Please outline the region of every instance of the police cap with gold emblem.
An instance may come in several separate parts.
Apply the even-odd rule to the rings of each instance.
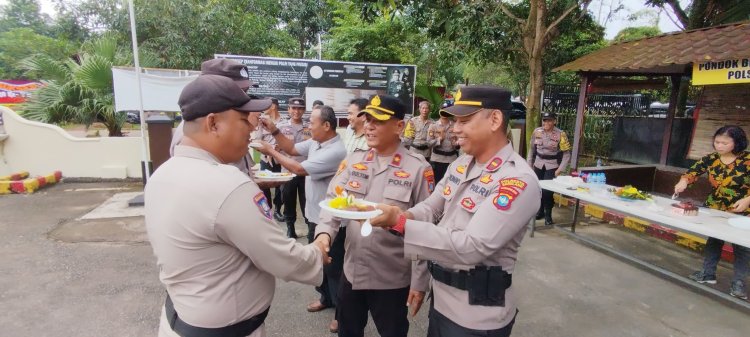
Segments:
[[[402,120],[405,116],[405,110],[404,106],[398,98],[388,95],[375,95],[371,97],[369,102],[365,109],[361,111],[358,115],[359,116],[366,114],[370,115],[374,118],[381,121],[385,121],[393,118]]]
[[[464,86],[456,93],[453,106],[444,108],[440,111],[442,115],[465,116],[469,116],[483,109],[497,109],[502,111],[506,117],[512,111],[511,92],[504,88],[492,86]]]

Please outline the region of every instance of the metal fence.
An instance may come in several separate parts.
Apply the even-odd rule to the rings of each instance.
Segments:
[[[613,128],[615,119],[622,117],[651,118],[665,118],[665,112],[651,109],[652,103],[654,103],[653,94],[633,91],[602,94],[589,94],[585,114],[585,120],[583,134],[583,150],[579,159],[579,166],[589,166],[593,164],[600,158],[606,162],[610,160],[613,138]],[[579,95],[579,85],[561,85],[549,84],[545,86],[542,107],[542,111],[557,113],[557,126],[568,134],[572,145],[574,134],[576,113]],[[665,93],[658,93],[661,97]]]

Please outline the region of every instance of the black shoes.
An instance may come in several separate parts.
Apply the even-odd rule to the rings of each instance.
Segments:
[[[547,213],[545,216],[545,224],[546,226],[550,226],[553,225],[553,221],[550,213]]]
[[[285,222],[285,216],[282,214],[277,210],[278,211],[275,211],[273,215],[276,221],[281,222]]]
[[[289,224],[288,222],[287,225],[287,236],[290,238],[297,239],[298,237],[295,231],[294,223]]]

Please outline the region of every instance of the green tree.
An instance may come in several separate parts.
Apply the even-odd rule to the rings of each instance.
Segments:
[[[617,33],[613,40],[614,43],[625,42],[650,37],[656,36],[662,34],[658,27],[644,26],[646,27],[628,27],[623,29]]]
[[[326,32],[330,29],[332,23],[329,11],[329,7],[325,0],[299,0],[295,1],[280,1],[281,7],[279,14],[280,19],[288,33],[295,38],[298,44],[298,58],[304,58],[307,49],[317,44],[318,39],[317,35]]]
[[[131,65],[132,56],[127,49],[118,45],[117,38],[113,35],[105,35],[99,38],[87,41],[81,48],[76,59],[60,61],[45,55],[32,56],[22,61],[21,65],[28,71],[45,74],[45,86],[37,90],[22,108],[22,114],[29,119],[50,123],[61,123],[72,122],[85,124],[87,127],[98,121],[105,125],[110,136],[122,136],[121,128],[125,120],[125,115],[116,113],[114,109],[113,79],[111,68],[115,66],[126,66]],[[142,55],[141,62],[144,67],[152,66],[156,58]]]
[[[34,72],[25,72],[19,68],[18,63],[22,60],[30,55],[37,54],[43,54],[54,60],[63,60],[72,56],[75,51],[75,47],[66,41],[59,39],[55,39],[35,33],[31,28],[16,28],[0,33],[0,79],[18,79],[22,78],[36,80],[44,77],[44,73]]]
[[[0,32],[18,28],[28,28],[39,34],[47,34],[47,24],[50,20],[49,16],[41,13],[38,0],[9,0],[7,4],[0,7]]]

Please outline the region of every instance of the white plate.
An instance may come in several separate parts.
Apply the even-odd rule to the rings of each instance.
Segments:
[[[256,171],[254,176],[256,180],[271,182],[284,182],[289,181],[297,176],[291,173],[275,172],[271,172],[266,170]]]
[[[359,220],[364,220],[372,218],[381,214],[383,212],[379,209],[373,210],[374,211],[363,212],[342,210],[336,209],[329,206],[330,199],[327,199],[320,202],[319,205],[321,208],[331,213],[333,216],[344,219]],[[378,204],[376,203],[363,200],[357,200],[357,203],[362,204],[375,206]]]
[[[750,217],[740,216],[742,217],[733,217],[728,219],[728,222],[731,226],[742,229],[750,230]]]
[[[259,148],[263,145],[260,143],[256,142],[252,142],[247,145],[251,148]]]

